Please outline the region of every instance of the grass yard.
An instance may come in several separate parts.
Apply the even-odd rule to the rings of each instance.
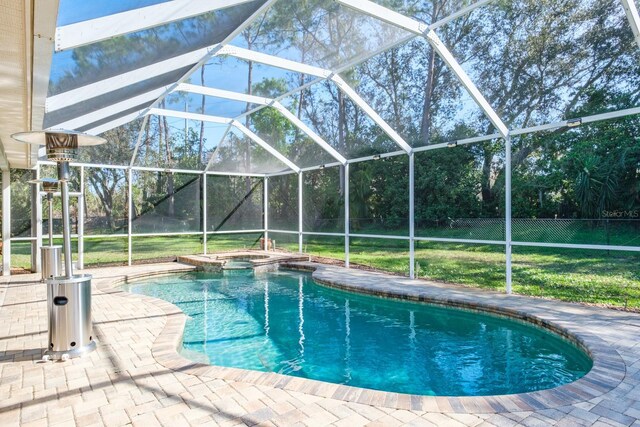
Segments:
[[[519,294],[622,307],[640,310],[640,253],[632,252],[581,250],[527,247],[513,247],[513,291]],[[419,277],[469,286],[498,290],[505,289],[505,255],[502,246],[423,242],[416,242],[416,272]],[[401,275],[407,275],[409,270],[409,245],[405,240],[350,238],[350,263],[366,266]],[[176,255],[202,253],[201,235],[188,236],[138,237],[133,239],[133,261],[139,261],[170,258]],[[127,263],[127,237],[120,236],[107,239],[85,238],[85,266]],[[344,237],[305,236],[302,250],[310,255],[344,260]],[[208,235],[208,252],[240,249],[258,249],[260,234]],[[12,267],[30,268],[30,242],[13,242],[12,247]],[[298,252],[298,234],[269,233],[278,248]]]
[[[172,258],[178,255],[196,254],[203,252],[202,238],[199,234],[189,236],[165,236],[133,237],[132,242],[132,258],[134,262],[140,261]],[[86,268],[95,265],[123,264],[128,262],[128,241],[126,236],[117,236],[108,238],[95,238],[85,237],[84,261]],[[258,248],[260,235],[254,234],[239,234],[235,235],[208,235],[208,252],[241,249]],[[12,242],[12,268],[30,268],[30,242]],[[77,239],[72,240],[72,249],[75,255],[73,260],[77,260]],[[62,245],[61,239],[57,239],[53,244]]]
[[[518,294],[621,307],[640,309],[640,253],[634,252],[604,251],[524,247],[514,247],[512,262],[513,291]],[[506,259],[503,246],[424,242],[416,242],[416,274],[421,277],[451,283],[504,291],[506,279],[505,267]],[[363,265],[398,274],[407,275],[409,270],[409,249],[407,241],[384,239],[366,239],[352,238],[350,242],[350,263]],[[326,238],[306,237],[303,244],[303,250],[312,255],[344,260],[344,240],[340,238]],[[298,251],[297,242],[278,245],[292,251]]]

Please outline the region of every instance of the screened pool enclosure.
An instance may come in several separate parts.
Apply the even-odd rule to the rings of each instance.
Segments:
[[[129,264],[152,259],[172,259],[177,255],[260,247],[260,241],[274,241],[275,248],[301,252],[405,275],[545,296],[549,292],[569,299],[640,306],[640,20],[634,0],[419,0],[262,0],[85,2],[77,0],[60,0],[46,42],[34,43],[34,72],[42,77],[32,92],[33,129],[71,129],[105,137],[109,143],[80,150],[81,161],[72,164],[73,241],[77,265]],[[3,170],[3,274],[14,268],[40,270],[39,247],[49,225],[60,235],[60,208],[48,219],[45,198],[27,180],[55,176],[55,167],[41,151],[14,150],[4,138],[8,167]],[[47,28],[42,12],[35,25]]]

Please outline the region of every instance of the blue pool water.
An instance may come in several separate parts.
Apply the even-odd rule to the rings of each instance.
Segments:
[[[191,273],[152,279],[127,285],[130,292],[157,297],[174,303],[190,316],[184,331],[184,354],[194,360],[205,361],[215,365],[273,372],[330,382],[381,390],[426,395],[452,396],[510,394],[550,388],[576,380],[590,370],[592,362],[585,353],[559,336],[524,322],[463,310],[356,294],[316,285],[308,273],[282,271],[254,274],[252,270],[234,270],[222,273]]]

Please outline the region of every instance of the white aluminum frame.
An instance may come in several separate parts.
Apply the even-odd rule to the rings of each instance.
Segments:
[[[215,2],[184,0],[174,0],[143,7],[62,26],[55,29],[55,52],[71,49],[158,26],[167,24],[213,11],[235,6],[252,0],[219,0]]]
[[[467,138],[412,148],[414,153],[444,148],[448,148],[450,143],[457,146],[478,143],[503,138],[497,133]],[[634,107],[634,108],[598,114],[579,118],[583,124],[593,123],[605,120],[640,114],[640,107]],[[510,131],[510,136],[516,136],[543,131],[558,129],[567,126],[568,120],[523,128],[514,129]],[[396,152],[382,153],[376,156],[381,158],[392,157],[407,154],[403,151],[394,151]],[[375,157],[371,155],[352,159],[348,159],[348,164],[371,160]],[[293,173],[290,171],[267,174],[267,176],[275,176]],[[321,168],[322,164],[314,167],[304,168],[303,171],[311,170]],[[332,163],[323,166],[334,166]]]
[[[133,185],[133,179],[132,168],[130,167],[127,171],[128,187],[127,191],[128,209],[127,237],[128,243],[128,265],[131,266],[132,264],[132,231],[133,211],[134,207],[133,200],[133,191],[132,193]]]
[[[148,125],[149,120],[149,116],[145,116],[141,125],[141,128],[138,134],[131,158],[130,160],[129,167],[133,167],[136,159],[137,158],[137,154],[147,127]]]
[[[174,110],[156,108],[152,108],[147,111],[146,116],[152,115],[156,115],[169,117],[180,118],[189,120],[200,121],[219,124],[224,124],[229,125],[233,123],[233,119],[197,113]]]
[[[410,153],[409,156],[409,246],[409,277],[414,280],[415,277],[415,176],[415,153]]]
[[[300,170],[298,173],[298,236],[299,248],[298,252],[303,254],[303,234],[304,230],[303,225],[303,174]]]
[[[278,151],[237,120],[233,119],[213,116],[203,114],[155,108],[148,109],[147,115],[156,115],[172,117],[221,124],[231,125],[268,152],[273,156],[295,172],[299,172],[300,168],[288,159]]]
[[[208,231],[207,234],[216,235],[237,234],[258,234],[263,233],[264,229],[251,229],[247,230],[232,230],[212,231]]]
[[[434,30],[427,25],[412,18],[407,17],[399,13],[368,0],[335,0],[339,3],[365,14],[388,23],[425,38],[431,45],[448,67],[456,76],[460,82],[496,128],[502,137],[506,137],[509,132],[507,127],[478,89],[451,53],[438,37]]]
[[[225,99],[273,107],[282,115],[320,146],[323,149],[342,164],[346,164],[346,159],[330,145],[288,110],[280,103],[273,99],[235,92],[183,83],[180,83],[173,91],[179,91],[198,94]]]
[[[111,116],[117,115],[119,112],[128,110],[132,108],[154,100],[166,89],[162,87],[153,90],[116,103],[100,109],[88,112],[88,113],[54,125],[49,127],[48,129],[78,129],[96,122]]]
[[[505,139],[505,236],[506,244],[505,248],[506,256],[506,293],[511,295],[512,291],[512,193],[512,150],[511,137],[507,136]]]
[[[208,234],[247,234],[262,233],[268,237],[268,177],[293,173],[298,173],[298,231],[270,230],[278,233],[299,234],[299,251],[302,251],[303,235],[345,236],[345,266],[349,266],[349,237],[406,240],[410,242],[410,278],[415,276],[414,241],[424,241],[501,245],[505,246],[507,261],[506,291],[511,294],[511,246],[523,246],[640,252],[640,246],[621,246],[532,242],[513,242],[511,232],[511,136],[556,129],[567,126],[568,120],[509,131],[505,125],[435,33],[434,29],[491,1],[482,0],[432,24],[428,25],[367,0],[335,0],[342,4],[406,30],[411,34],[394,44],[402,43],[416,36],[424,37],[453,72],[497,129],[498,133],[455,141],[456,145],[468,144],[500,138],[505,140],[505,241],[427,237],[415,236],[414,153],[447,147],[448,143],[430,145],[413,149],[337,74],[391,47],[386,44],[374,53],[362,55],[336,70],[331,71],[226,44],[272,5],[276,0],[269,0],[220,44],[192,52],[51,97],[46,102],[46,111],[54,111],[167,72],[187,64],[197,62],[178,82],[122,101],[116,104],[61,123],[60,127],[79,127],[86,126],[134,106],[138,101],[145,102],[156,99],[152,106],[90,129],[90,133],[99,133],[143,115],[145,119],[129,166],[72,164],[81,168],[81,196],[84,192],[84,167],[104,167],[127,170],[129,214],[128,227],[129,265],[132,257],[132,236],[204,235],[204,253],[207,249],[206,238]],[[409,207],[410,227],[408,236],[360,234],[349,234],[349,164],[373,159],[374,155],[348,161],[281,105],[279,100],[329,78],[401,147],[402,151],[381,154],[379,158],[409,154]],[[233,126],[289,166],[292,170],[271,174],[251,174],[208,171],[210,164],[202,171],[137,167],[133,166],[148,114],[159,114],[169,110],[153,109],[169,92],[182,90],[258,104],[259,107],[233,119],[170,111],[173,117],[227,124],[227,132]],[[267,106],[276,108],[338,161],[328,166],[344,165],[345,169],[345,233],[304,232],[303,227],[303,173],[327,166],[321,165],[300,169],[240,123],[238,119]],[[203,231],[132,234],[132,174],[133,170],[201,174],[203,181]],[[181,83],[213,55],[227,55],[317,77],[317,79],[274,99],[260,97]],[[260,230],[239,230],[212,232],[206,231],[206,175],[247,176],[263,177],[264,187],[264,228]],[[102,31],[104,38],[152,27],[199,14],[193,11],[213,8],[185,0],[174,0],[166,3],[80,23],[77,28],[87,28],[100,22],[112,22],[111,26]],[[11,241],[40,241],[43,230],[39,227],[35,237],[10,238],[10,174],[7,169],[3,174],[3,240],[5,244],[3,254],[3,275],[9,274],[11,250]],[[640,48],[640,19],[633,0],[621,0],[636,41]],[[582,124],[640,113],[640,107],[583,117]],[[182,15],[162,18],[160,12],[178,4],[183,3]],[[67,30],[76,24],[58,29],[62,35],[59,47],[71,42]],[[144,9],[151,11],[151,15],[134,22],[124,16],[138,16]],[[223,0],[214,9],[241,3],[249,0]],[[85,236],[80,224],[77,236],[80,249]],[[122,238],[125,234],[100,236],[94,235],[86,238]],[[120,28],[113,31],[116,15],[121,17]],[[78,34],[77,40],[95,43],[83,35]],[[36,83],[34,79],[34,101],[37,96]],[[93,37],[101,37],[99,29]],[[78,262],[82,265],[82,254]]]
[[[232,124],[228,125],[213,152],[210,157],[204,170],[205,172],[209,172],[218,151],[221,147],[221,145],[232,128]]]
[[[401,148],[407,153],[411,153],[413,148],[390,126],[386,122],[375,110],[371,107],[338,75],[335,74],[331,76],[331,80],[359,107]]]
[[[288,159],[278,151],[267,143],[241,123],[237,120],[233,120],[231,124],[249,138],[287,166],[296,173],[300,172],[300,168]]]
[[[109,93],[181,68],[188,64],[194,63],[204,56],[215,50],[220,45],[216,44],[208,47],[203,48],[177,56],[130,71],[52,96],[46,99],[46,112],[51,112],[76,104],[80,103],[92,98]]]
[[[207,186],[207,176],[206,171],[203,171],[201,179],[202,191],[202,207],[201,211],[202,215],[202,223],[203,245],[203,254],[206,255],[208,251],[207,232],[208,223],[207,222],[207,205],[208,201]]]
[[[264,231],[263,229],[264,239],[264,250],[267,251],[269,250],[269,236],[268,223],[269,215],[268,217],[269,209],[269,197],[268,186],[269,178],[264,176],[263,181],[263,223]]]
[[[234,30],[225,37],[223,41],[219,43],[216,47],[206,54],[194,65],[148,108],[154,108],[168,95],[170,94],[173,89],[186,80],[196,71],[214,56],[225,46],[230,42],[238,35],[248,27],[259,17],[270,9],[277,0],[268,0],[262,5],[256,11]],[[145,114],[148,109],[140,113]]]
[[[381,127],[386,134],[407,153],[411,153],[411,148],[398,133],[387,124],[385,120],[358,95],[338,74],[328,70],[319,68],[250,50],[234,47],[236,46],[226,46],[216,53],[224,52],[232,56],[259,63],[318,77],[322,80],[329,79],[333,81],[338,87],[345,94],[374,121],[377,125]],[[250,114],[258,110],[256,109],[235,118],[237,119]],[[316,83],[318,81],[314,81],[307,85],[301,86],[298,90]],[[278,101],[283,98],[286,94],[277,98],[272,101]]]
[[[634,0],[621,0],[624,9],[630,26],[633,32],[636,43],[640,48],[640,18]]]
[[[332,75],[332,71],[318,67],[306,64],[251,50],[231,45],[227,45],[218,51],[217,55],[226,55],[248,61],[255,62],[302,74],[309,75],[326,79]]]
[[[319,82],[328,78],[332,75],[341,73],[381,53],[405,43],[416,37],[416,34],[408,32],[406,36],[402,37],[395,41],[383,44],[378,48],[370,52],[366,52],[357,56],[331,72],[331,71],[316,67],[306,72],[300,71],[308,64],[302,64],[294,61],[284,60],[275,56],[267,55],[229,45],[224,47],[221,51],[230,50],[229,56],[234,56],[244,59],[293,71],[297,71],[318,77],[316,79],[275,98],[278,101],[303,90]],[[444,25],[452,20],[469,13],[478,8],[490,3],[493,0],[481,0],[464,8],[455,13],[444,18],[430,25],[429,28],[435,29]],[[237,119],[253,113],[264,107],[261,106],[247,112],[235,118]],[[240,54],[235,55],[231,49],[240,49]],[[330,73],[327,77],[323,77],[326,73]],[[252,52],[251,54],[244,52]]]
[[[273,100],[269,98],[225,90],[204,86],[196,85],[188,83],[179,83],[171,92],[183,92],[203,95],[213,97],[261,105],[269,105]]]
[[[318,145],[341,164],[344,165],[347,163],[347,159],[343,156],[320,136],[312,130],[279,102],[274,100],[271,105],[274,108],[278,111],[293,124],[310,138]]]
[[[349,182],[350,166],[348,162],[344,167],[344,228],[345,250],[345,267],[350,269],[350,197]]]

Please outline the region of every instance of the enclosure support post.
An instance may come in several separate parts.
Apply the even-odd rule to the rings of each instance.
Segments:
[[[344,215],[345,219],[345,230],[345,267],[349,269],[350,265],[349,249],[350,243],[349,233],[350,227],[350,212],[349,179],[349,168],[350,166],[348,162],[344,167],[344,207],[345,211]]]
[[[132,188],[132,170],[130,166],[127,170],[127,185],[128,197],[127,195],[128,203],[128,224],[127,228],[128,246],[128,265],[131,266],[132,264],[132,221],[133,211]]]
[[[203,242],[203,254],[206,255],[208,251],[207,242],[207,175],[205,170],[202,175],[202,201],[201,199],[202,207],[202,220]]]
[[[40,184],[31,185],[31,202],[32,210],[31,214],[32,228],[32,237],[36,238],[32,242],[31,249],[31,271],[39,273],[41,272],[41,256],[42,236],[42,199],[39,190]],[[38,165],[32,172],[32,179],[37,180],[40,178],[40,169]]]
[[[298,242],[299,248],[299,253],[303,253],[303,193],[302,189],[303,185],[303,173],[300,171],[298,174],[298,196],[299,222],[298,226],[299,232]]]
[[[78,256],[76,268],[79,269],[84,269],[84,230],[85,208],[85,186],[84,182],[85,174],[85,170],[84,166],[80,166],[80,194],[78,198],[77,208],[78,210],[77,218],[78,220],[77,228],[78,238]]]
[[[409,246],[409,256],[410,260],[409,271],[409,275],[411,279],[415,278],[415,237],[415,219],[414,221],[415,212],[414,201],[415,197],[414,174],[415,168],[414,164],[415,160],[415,155],[413,152],[409,154]]]
[[[506,293],[511,295],[512,289],[512,213],[511,198],[512,184],[511,180],[512,176],[511,154],[511,138],[508,134],[505,139],[505,230],[506,252]]]
[[[2,170],[2,177],[2,236],[3,240],[2,255],[2,261],[3,265],[2,276],[10,276],[11,258],[11,198],[10,175],[10,170]]]
[[[264,236],[263,234],[264,242],[264,250],[268,252],[269,246],[268,221],[268,177],[265,176],[263,179],[263,192],[264,190],[263,199],[263,216]]]

